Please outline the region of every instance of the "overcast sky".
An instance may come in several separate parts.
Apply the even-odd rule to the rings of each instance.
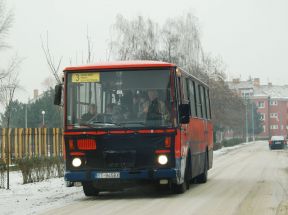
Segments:
[[[18,95],[22,101],[31,96],[33,89],[43,90],[42,82],[50,75],[41,47],[41,41],[40,36],[45,37],[47,30],[49,34],[50,49],[56,60],[63,56],[64,60],[61,69],[69,64],[69,56],[75,63],[76,57],[81,64],[81,55],[86,53],[86,36],[87,28],[94,44],[95,57],[97,61],[105,60],[111,25],[115,22],[116,15],[121,14],[127,18],[133,18],[138,15],[151,18],[152,20],[161,24],[169,17],[181,16],[182,13],[192,12],[199,20],[201,31],[202,44],[206,52],[210,52],[215,56],[221,56],[227,67],[227,74],[230,79],[240,77],[244,80],[250,76],[261,78],[261,83],[265,84],[269,81],[275,84],[288,84],[288,11],[288,0],[173,0],[148,0],[142,1],[130,0],[21,0],[6,0],[7,6],[14,10],[15,21],[9,37],[9,42],[15,52],[24,59],[20,71],[21,84],[27,91]],[[5,64],[4,55],[9,52],[0,52],[0,66]]]

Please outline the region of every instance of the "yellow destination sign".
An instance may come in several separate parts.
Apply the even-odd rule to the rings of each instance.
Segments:
[[[73,74],[72,75],[72,81],[73,83],[88,82],[99,82],[100,80],[100,74],[98,73],[75,73]]]

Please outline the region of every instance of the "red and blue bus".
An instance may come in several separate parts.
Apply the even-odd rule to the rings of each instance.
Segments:
[[[208,86],[187,72],[171,63],[152,61],[126,61],[124,62],[106,63],[89,66],[67,67],[64,71],[64,83],[55,87],[55,104],[60,104],[63,91],[64,117],[65,167],[65,180],[71,184],[75,182],[81,182],[86,196],[98,195],[102,191],[117,190],[143,183],[149,183],[167,187],[176,193],[184,193],[191,182],[206,183],[208,171],[212,166],[213,158],[213,126],[211,120],[211,112]]]

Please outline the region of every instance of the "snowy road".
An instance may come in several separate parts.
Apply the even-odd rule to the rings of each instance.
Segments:
[[[256,142],[258,143],[227,148],[216,152],[214,158],[214,167],[209,172],[209,179],[207,183],[199,185],[193,184],[190,189],[185,194],[179,195],[173,195],[166,193],[160,193],[151,188],[147,187],[130,189],[124,192],[110,193],[106,193],[102,194],[98,197],[90,198],[85,197],[81,187],[66,188],[62,179],[51,179],[39,183],[22,185],[20,173],[11,173],[11,190],[0,190],[0,214],[6,215],[57,214],[65,214],[69,215],[78,214],[82,215],[87,214],[99,214],[103,215],[108,214],[147,214],[151,215],[158,214],[191,214],[204,215],[209,214],[218,215],[263,215],[276,214],[281,215],[288,214],[288,150],[281,150],[269,151],[267,142]]]
[[[267,142],[257,142],[257,143],[244,146],[222,154],[217,153],[214,160],[214,165],[213,169],[209,171],[209,180],[206,184],[196,185],[192,185],[189,191],[182,195],[168,195],[164,193],[160,194],[152,189],[145,188],[133,189],[128,191],[115,193],[106,193],[94,198],[87,198],[82,195],[77,201],[63,207],[47,211],[44,214],[106,214],[146,214],[150,215],[157,214],[199,214],[204,215],[209,214],[218,215],[246,215],[283,214],[288,214],[288,151],[279,150],[269,151]]]

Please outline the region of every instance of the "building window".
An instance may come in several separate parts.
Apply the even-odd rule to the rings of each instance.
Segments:
[[[264,113],[260,113],[260,120],[263,121],[265,120],[265,114]]]
[[[278,129],[278,125],[270,125],[270,129],[273,130],[277,130]]]
[[[274,100],[271,100],[270,103],[271,106],[277,106],[278,104],[278,102]]]
[[[262,127],[263,127],[263,132],[266,132],[266,128],[264,124]]]
[[[270,118],[278,118],[278,113],[270,113]]]
[[[265,106],[264,105],[264,101],[259,101],[258,104],[258,108],[264,108]]]

